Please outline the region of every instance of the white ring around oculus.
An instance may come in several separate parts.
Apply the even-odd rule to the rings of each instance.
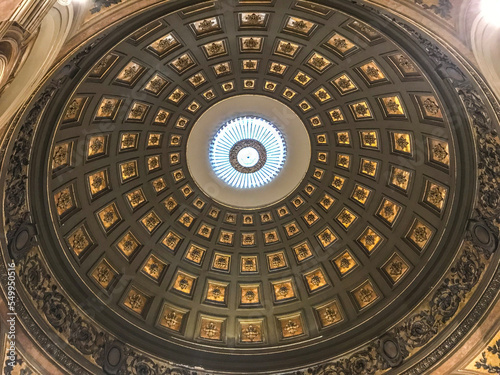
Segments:
[[[243,94],[231,97],[223,100],[213,105],[204,112],[193,125],[188,136],[186,147],[186,162],[191,176],[198,187],[208,196],[218,203],[229,207],[243,209],[255,209],[269,206],[282,200],[290,195],[303,180],[310,165],[311,155],[311,148],[310,137],[303,122],[295,112],[285,104],[275,99],[262,95]],[[211,141],[223,124],[234,118],[255,116],[265,119],[275,126],[280,132],[286,145],[287,153],[281,171],[268,184],[248,189],[243,189],[231,186],[224,182],[215,174],[208,156],[210,151]]]

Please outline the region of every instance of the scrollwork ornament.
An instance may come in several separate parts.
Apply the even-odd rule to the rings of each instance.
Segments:
[[[91,355],[97,352],[98,348],[103,345],[103,333],[98,333],[95,327],[80,317],[79,317],[70,324],[70,328],[69,343],[77,348],[82,354],[87,355]]]
[[[54,328],[60,332],[64,331],[70,326],[72,318],[74,311],[70,306],[64,295],[63,295],[57,291],[57,287],[53,285],[50,291],[45,293],[43,299],[42,310],[45,316],[48,321]]]
[[[412,316],[397,329],[397,334],[402,338],[406,345],[411,349],[425,345],[437,332],[437,329],[435,325],[435,319],[428,310],[426,310]]]
[[[136,355],[128,359],[127,364],[125,370],[123,367],[117,374],[122,375],[128,374],[133,375],[160,375],[159,369],[159,365],[149,358],[142,355],[136,354]]]

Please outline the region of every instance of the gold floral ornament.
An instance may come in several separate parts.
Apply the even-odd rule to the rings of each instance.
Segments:
[[[332,62],[324,56],[316,52],[315,51],[307,61],[306,64],[307,65],[313,69],[320,73],[322,73],[327,69],[332,66]]]
[[[363,148],[378,149],[379,145],[378,138],[379,140],[378,133],[376,130],[364,130],[366,131],[361,131],[360,130],[359,135],[361,142]]]
[[[390,226],[392,226],[398,217],[399,214],[402,209],[400,205],[387,198],[384,198],[381,203],[378,210],[377,215],[381,220]]]
[[[240,321],[240,341],[243,343],[256,343],[263,342],[262,325],[262,321],[249,321],[251,322],[244,321]]]
[[[193,194],[193,189],[190,188],[192,187],[188,185],[190,184],[187,184],[182,187],[181,188],[182,195],[186,198]]]
[[[185,253],[184,257],[187,261],[199,266],[201,266],[205,256],[206,252],[206,248],[204,248],[198,245],[194,244],[190,244]]]
[[[295,78],[293,78],[295,82],[304,87],[308,85],[312,80],[312,78],[308,75],[305,73],[301,71],[298,71],[294,77]]]
[[[255,37],[241,37],[239,38],[240,44],[240,48],[241,52],[257,52],[262,50],[263,42],[263,38],[261,37],[257,37],[253,36]]]
[[[158,282],[161,278],[167,266],[167,265],[163,262],[157,257],[153,255],[150,255],[150,256],[144,265],[142,269],[142,273],[143,272],[154,280]]]
[[[375,230],[370,227],[367,227],[360,236],[357,241],[369,254],[373,252],[382,242],[382,238]]]
[[[212,218],[216,220],[218,219],[220,213],[220,209],[216,207],[211,207],[208,213],[208,215]]]
[[[351,41],[345,37],[335,32],[325,44],[326,47],[332,50],[340,56],[345,57],[358,49],[357,45],[356,45]]]
[[[282,94],[282,96],[286,99],[290,101],[297,95],[297,92],[287,87],[286,87]]]
[[[98,216],[102,226],[107,233],[111,231],[122,219],[117,207],[115,203],[112,203],[107,206],[98,212],[97,216]]]
[[[227,50],[225,41],[223,40],[218,40],[220,41],[216,41],[203,45],[203,50],[208,59],[228,54],[227,53]]]
[[[111,284],[117,273],[110,265],[106,259],[102,259],[98,266],[93,270],[92,275],[93,279],[104,289],[108,289],[111,285]]]
[[[202,223],[199,228],[197,232],[198,235],[207,239],[209,239],[210,238],[213,231],[214,227],[208,224],[204,223]]]
[[[224,321],[219,319],[208,317],[202,317],[200,327],[200,338],[208,340],[217,341],[222,341],[222,334]]]
[[[232,72],[231,65],[231,63],[229,62],[223,62],[212,67],[215,73],[218,77],[221,76],[229,74]]]
[[[448,142],[444,140],[433,138],[427,138],[428,157],[430,161],[435,163],[441,166],[449,167],[450,163],[450,150]]]
[[[322,328],[326,328],[332,326],[337,323],[342,322],[343,318],[338,302],[335,300],[326,304],[315,308],[316,313],[319,318],[320,322]]]
[[[147,157],[146,161],[147,165],[148,172],[151,172],[161,168],[161,164],[160,155],[155,155],[153,156]]]
[[[335,199],[330,195],[326,193],[324,193],[318,203],[325,211],[329,211],[331,207],[332,207],[335,201]]]
[[[361,66],[357,69],[361,74],[361,75],[369,85],[378,84],[384,82],[389,82],[385,74],[377,63],[373,59],[367,63]]]
[[[258,271],[258,269],[257,256],[241,256],[240,261],[240,272],[244,274],[245,273],[254,273]]]
[[[290,238],[295,236],[301,233],[302,231],[300,227],[296,221],[293,221],[293,222],[285,224],[284,226],[285,232],[288,238]]]
[[[83,255],[85,251],[89,249],[93,244],[85,226],[81,226],[73,232],[67,237],[67,243],[72,251],[74,252],[77,257]]]
[[[121,175],[121,179],[123,183],[127,182],[130,180],[138,177],[137,162],[138,161],[135,160],[126,162],[120,164],[119,167]]]
[[[320,218],[316,211],[312,209],[308,210],[303,216],[303,218],[307,225],[310,227],[317,223],[320,219]]]
[[[78,121],[82,112],[82,110],[87,100],[87,98],[83,97],[76,97],[71,100],[66,108],[62,121],[64,123],[76,121]]]
[[[324,274],[322,270],[321,269],[317,269],[312,271],[305,274],[304,276],[308,290],[311,293],[324,288],[328,286],[328,283]]]
[[[241,246],[248,247],[255,246],[256,242],[256,236],[255,232],[245,233],[247,232],[242,232],[241,235]]]
[[[186,312],[183,310],[173,307],[169,305],[165,304],[161,315],[160,324],[161,326],[180,333],[183,327],[184,319]]]
[[[264,240],[265,244],[271,244],[275,243],[280,242],[280,237],[279,239],[278,231],[275,229],[270,229],[272,230],[265,231],[263,232]]]
[[[116,246],[121,253],[128,259],[130,259],[135,253],[139,248],[141,245],[134,235],[131,233],[133,232],[127,231],[121,238],[118,242]]]
[[[187,228],[190,228],[194,222],[195,221],[195,217],[191,214],[189,212],[185,211],[178,219],[178,223],[179,222]]]
[[[401,75],[405,77],[420,76],[419,71],[414,62],[409,59],[408,57],[402,54],[394,54],[389,57],[390,59],[397,68]]]
[[[344,121],[345,119],[345,117],[341,108],[339,107],[337,108],[331,109],[328,113],[330,118],[333,123],[339,123]]]
[[[54,201],[57,213],[59,217],[63,217],[75,208],[76,208],[76,202],[75,200],[73,187],[72,185],[64,188],[58,192],[54,194]]]
[[[196,88],[206,82],[207,80],[203,72],[201,71],[200,71],[189,78],[188,80],[192,86]]]
[[[191,296],[193,292],[196,280],[196,277],[179,270],[174,278],[174,282],[171,288],[178,292],[182,295]]]
[[[187,95],[187,93],[180,88],[178,86],[177,88],[173,90],[167,98],[169,101],[175,104],[179,104]]]
[[[197,36],[201,36],[202,35],[220,31],[221,29],[219,21],[217,17],[210,17],[212,18],[201,19],[203,20],[196,21],[190,24],[191,27]]]
[[[378,167],[379,162],[362,158],[360,164],[360,173],[367,176],[371,177],[375,177],[376,173],[377,173]]]
[[[426,181],[426,189],[424,201],[430,205],[434,208],[440,211],[443,209],[447,195],[448,191],[446,187],[430,181]]]
[[[258,64],[259,64],[258,60],[252,59],[247,59],[242,61],[242,69],[245,71],[256,71],[258,68]]]
[[[356,121],[357,120],[362,120],[373,119],[372,113],[367,101],[361,101],[351,104],[349,104],[349,107]]]
[[[234,81],[228,81],[221,84],[221,88],[222,88],[224,92],[228,92],[233,90],[234,88]]]
[[[162,57],[173,50],[173,49],[181,45],[172,32],[167,34],[156,40],[147,47],[147,49],[158,57]]]
[[[222,229],[219,233],[218,242],[224,245],[231,246],[232,246],[234,241],[234,237],[235,233],[231,231],[223,230]]]
[[[149,297],[144,294],[134,287],[131,287],[124,300],[123,305],[139,315],[145,314],[146,309],[149,302]]]
[[[278,318],[282,336],[283,339],[300,336],[304,334],[304,330],[301,315],[299,314],[294,316],[286,317],[282,317]]]
[[[169,83],[167,80],[158,74],[155,74],[147,83],[143,88],[143,90],[156,96],[158,96]]]
[[[396,283],[402,279],[404,275],[408,272],[409,266],[403,258],[396,253],[394,253],[382,267],[383,271],[393,284]]]
[[[324,87],[320,87],[317,91],[314,92],[314,95],[317,101],[321,103],[324,103],[329,101],[333,99],[333,98],[329,92]],[[319,126],[321,124],[315,124],[315,123],[311,121],[311,124],[315,127]]]
[[[167,185],[163,177],[159,177],[161,178],[154,179],[151,183],[152,186],[154,190],[157,194],[161,192],[167,188]]]
[[[171,230],[169,230],[162,240],[162,243],[166,248],[175,253],[177,249],[178,246],[182,240],[181,236]]]
[[[347,154],[339,154],[341,153],[337,154],[336,165],[341,168],[346,169],[348,170],[350,167],[351,156]],[[341,189],[336,189],[339,190]]]
[[[229,255],[219,253],[215,253],[212,264],[212,269],[223,272],[229,272],[230,268],[231,260],[231,256]]]
[[[212,280],[208,282],[207,290],[205,298],[205,302],[226,305],[227,293],[227,284],[213,282]]]
[[[105,169],[94,173],[88,176],[88,185],[90,192],[91,196],[94,197],[98,194],[108,190],[108,174],[107,169]]]
[[[269,73],[272,74],[276,75],[283,76],[286,71],[288,67],[288,65],[283,64],[276,62],[271,62],[270,66],[269,67]]]
[[[279,282],[274,282],[272,283],[272,287],[274,294],[274,300],[276,303],[288,301],[294,299],[295,299],[295,292],[291,281],[277,281]]]
[[[117,55],[113,54],[108,54],[99,61],[91,70],[89,74],[90,79],[91,78],[98,79],[102,79],[109,72],[111,67],[115,64],[119,57]]]
[[[406,115],[402,101],[402,99],[397,95],[393,96],[379,98],[383,108],[385,116],[389,118],[406,118]]]
[[[341,225],[344,229],[347,229],[356,221],[357,217],[352,211],[346,208],[343,208],[339,214],[337,215],[336,219]]]
[[[287,267],[287,264],[284,252],[280,251],[275,253],[269,254],[267,255],[268,267],[270,271],[273,271],[282,269]]]
[[[126,151],[136,149],[138,144],[139,134],[137,133],[130,133],[126,132],[128,133],[122,133],[120,137],[120,151]],[[98,145],[92,145],[90,146],[95,148],[100,147],[99,143]]]
[[[370,196],[371,190],[368,189],[358,184],[356,184],[353,190],[351,197],[353,199],[358,203],[362,205],[364,205]]]
[[[331,83],[337,90],[341,95],[343,95],[357,91],[358,89],[357,85],[354,82],[347,74],[343,74],[338,77],[334,79]]]
[[[70,165],[70,155],[72,147],[72,142],[67,143],[59,144],[54,147],[52,154],[52,169],[54,170]]]
[[[260,304],[260,284],[240,284],[240,302],[241,306],[254,306]]]
[[[244,27],[246,26],[249,27],[265,27],[265,22],[268,15],[267,13],[259,13],[253,12],[251,13],[239,13],[240,25]]]
[[[430,240],[433,233],[433,231],[421,221],[416,218],[411,228],[406,237],[409,241],[413,243],[419,250],[423,250],[426,246]]]
[[[390,184],[393,186],[404,191],[408,191],[411,176],[411,172],[404,169],[397,167],[393,166],[391,167]]]
[[[316,235],[317,238],[322,247],[325,248],[331,245],[336,241],[338,237],[337,236],[333,231],[333,230],[328,227],[324,229],[320,232],[320,233]]]
[[[108,97],[103,97],[103,98],[98,106],[97,112],[95,118],[96,121],[103,120],[114,120],[118,111],[118,110],[122,103],[122,100],[120,99]]]
[[[307,36],[313,32],[317,25],[310,21],[301,18],[290,16],[287,20],[285,25],[284,30],[293,33],[295,33]]]
[[[345,276],[353,270],[358,266],[358,263],[354,257],[349,250],[345,250],[345,251],[340,254],[340,255],[333,259],[333,263],[341,277]]]
[[[372,284],[368,279],[351,292],[355,299],[357,303],[359,309],[362,309],[370,305],[374,302],[379,299],[379,296],[374,288]]]
[[[190,69],[196,65],[196,63],[193,58],[189,53],[185,53],[177,58],[170,62],[170,66],[179,74],[181,74]]]
[[[208,90],[202,94],[206,101],[211,101],[209,100],[215,99],[216,95],[212,88]]]
[[[116,82],[130,86],[134,84],[138,79],[146,70],[146,68],[138,63],[131,61],[123,68],[118,75],[115,80]]]

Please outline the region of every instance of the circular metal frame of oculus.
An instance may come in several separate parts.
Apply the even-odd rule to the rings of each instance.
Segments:
[[[264,119],[255,117],[239,117],[228,122],[221,127],[211,142],[209,158],[213,169],[216,175],[230,186],[246,189],[262,186],[270,182],[282,169],[286,156],[286,145],[280,131],[273,125]]]
[[[186,160],[189,171],[195,183],[204,193],[222,205],[242,209],[254,209],[269,206],[282,200],[291,194],[303,180],[310,165],[312,147],[309,134],[302,120],[290,107],[274,99],[261,95],[242,94],[222,100],[207,109],[193,125],[188,137],[186,148]],[[253,164],[244,165],[238,162],[238,153],[250,145],[259,155],[259,160]],[[256,140],[265,148],[267,161],[261,166],[263,157],[262,151],[256,142],[247,143],[248,140]],[[231,149],[237,157],[231,161]],[[245,131],[240,128],[248,126]],[[294,150],[293,154],[286,150]]]

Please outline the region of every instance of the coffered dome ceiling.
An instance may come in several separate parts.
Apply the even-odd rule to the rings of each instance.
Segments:
[[[306,2],[242,1],[231,3],[204,3],[173,12],[156,8],[127,23],[120,41],[92,50],[79,66],[81,79],[64,82],[68,94],[51,104],[52,121],[37,130],[31,162],[31,210],[37,222],[41,251],[32,257],[42,257],[71,302],[110,335],[136,349],[186,366],[198,366],[219,372],[265,372],[310,365],[343,354],[383,334],[413,310],[453,266],[474,198],[476,178],[472,136],[466,117],[428,57],[391,28],[370,20],[369,13],[351,4],[330,2],[331,7]],[[199,147],[189,147],[192,138],[209,149],[219,129],[230,120],[258,116],[282,132],[284,163],[276,172],[300,179],[298,183],[272,181],[255,188],[266,203],[250,199],[252,188],[230,187],[213,173],[210,154]],[[264,152],[263,140],[237,147],[255,147],[257,160]],[[211,124],[201,119],[213,108],[217,114]],[[61,332],[59,319],[46,314],[47,321]],[[200,173],[213,174],[210,185],[195,176]],[[224,201],[236,189],[242,200]],[[30,276],[30,260],[19,273]],[[295,135],[298,128],[308,136]]]

